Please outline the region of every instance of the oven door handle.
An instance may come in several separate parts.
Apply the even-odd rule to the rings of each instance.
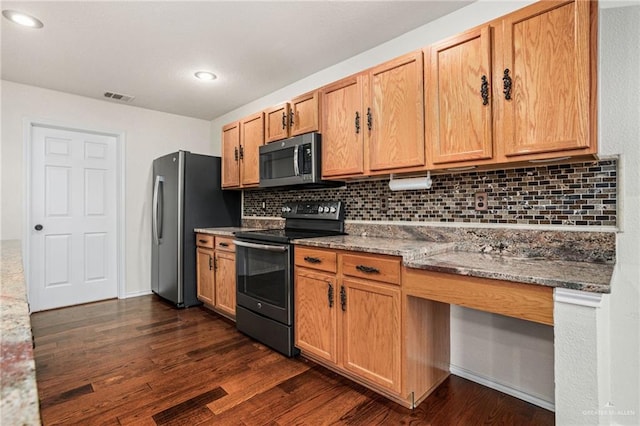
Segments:
[[[288,250],[288,246],[278,246],[263,244],[259,244],[246,242],[237,240],[233,240],[234,244],[237,246],[251,248],[268,251],[277,252],[284,252]]]

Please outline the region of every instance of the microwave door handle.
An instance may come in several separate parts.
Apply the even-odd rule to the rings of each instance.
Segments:
[[[295,145],[294,150],[293,162],[294,168],[294,176],[298,176],[300,175],[299,166],[299,145]]]
[[[259,244],[251,243],[243,241],[233,240],[234,244],[238,246],[257,249],[261,250],[277,252],[285,252],[289,247],[283,246],[278,246],[263,244]]]

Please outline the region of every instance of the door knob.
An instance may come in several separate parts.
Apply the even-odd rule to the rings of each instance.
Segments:
[[[34,227],[36,231],[39,231],[43,229],[43,226],[40,224],[36,224],[38,225],[34,225],[36,226]]]

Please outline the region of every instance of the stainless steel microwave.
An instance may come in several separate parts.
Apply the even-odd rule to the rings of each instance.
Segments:
[[[319,187],[340,186],[345,182],[323,181],[321,177],[321,135],[317,133],[307,133],[301,135],[275,142],[259,147],[259,155],[260,187],[274,187],[303,185],[307,187]]]

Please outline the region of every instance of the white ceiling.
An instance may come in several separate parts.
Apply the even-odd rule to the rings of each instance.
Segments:
[[[45,26],[39,30],[20,27],[2,18],[1,31],[2,79],[104,100],[103,93],[109,91],[136,96],[130,105],[210,120],[271,92],[407,32],[466,5],[472,1],[451,0],[447,1],[212,1],[191,2],[175,1],[1,1],[2,8],[26,12],[42,20]],[[195,79],[192,74],[198,70],[211,70],[220,77],[215,81],[205,82]]]

